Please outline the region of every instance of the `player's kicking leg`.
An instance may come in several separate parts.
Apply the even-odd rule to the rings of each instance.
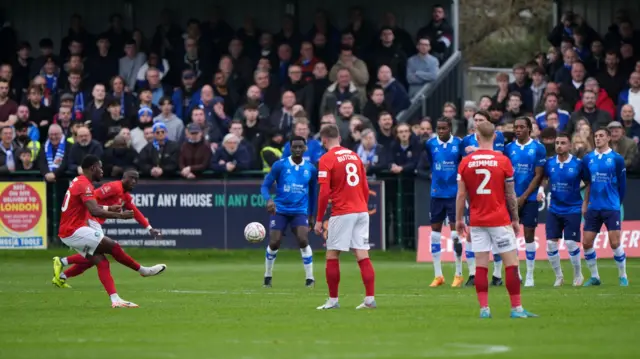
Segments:
[[[291,225],[293,227],[293,231],[298,241],[305,273],[305,286],[312,289],[315,285],[315,281],[313,273],[313,253],[308,241],[309,223],[306,215],[298,215],[293,221]]]
[[[108,237],[104,236],[99,243],[94,253],[97,254],[110,254],[117,262],[137,272],[144,277],[148,277],[158,275],[164,272],[167,267],[165,264],[157,264],[150,267],[142,266],[125,252],[119,244]]]
[[[114,283],[110,272],[109,263],[103,254],[97,251],[103,244],[105,238],[101,230],[89,227],[81,227],[74,232],[70,237],[65,238],[61,238],[63,243],[79,252],[79,254],[86,258],[83,264],[88,265],[89,263],[97,266],[99,278],[108,294],[114,307],[138,307],[134,303],[128,302],[121,299],[116,292]],[[54,264],[60,271],[62,262],[57,265]]]
[[[265,271],[263,285],[266,289],[272,287],[272,283],[273,269],[279,248],[280,248],[283,232],[287,227],[289,220],[288,216],[283,215],[275,213],[277,214],[271,215],[270,222],[269,242],[266,249],[265,256]]]
[[[524,228],[526,263],[526,268],[525,287],[533,287],[535,283],[534,282],[535,260],[536,254],[535,231],[538,219],[538,203],[534,201],[527,201],[520,210],[520,221]]]
[[[502,227],[471,227],[470,232],[476,256],[476,277],[475,281],[478,300],[481,308],[480,313],[480,318],[490,318],[491,314],[488,302],[488,275],[489,255],[492,248],[496,248],[505,264],[506,282],[506,286],[510,297],[511,305],[511,318],[521,318],[534,317],[537,316],[525,310],[521,305],[520,284],[518,273],[518,258],[516,252],[516,240],[515,235],[511,226],[504,226]]]

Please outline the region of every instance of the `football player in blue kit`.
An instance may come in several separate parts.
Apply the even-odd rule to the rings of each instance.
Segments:
[[[317,184],[317,168],[312,164],[302,158],[306,150],[306,139],[295,135],[290,141],[291,156],[281,159],[274,163],[269,173],[265,178],[261,187],[261,193],[267,204],[267,210],[271,214],[270,223],[269,243],[266,249],[265,264],[264,287],[272,287],[272,273],[278,250],[280,246],[284,230],[289,226],[298,241],[305,271],[306,280],[305,284],[308,288],[314,286],[312,251],[308,239],[308,232],[312,226]],[[276,191],[275,200],[271,199],[270,190],[275,181]]]
[[[519,117],[515,119],[514,128],[516,140],[506,146],[505,153],[511,161],[514,171],[515,192],[518,197],[519,214],[520,222],[524,228],[526,263],[527,271],[525,281],[525,287],[534,287],[534,282],[535,254],[536,254],[535,232],[538,222],[538,203],[537,198],[538,190],[543,178],[546,159],[546,151],[543,144],[532,139],[530,135],[533,128],[531,119],[527,117]]]
[[[494,252],[493,254],[494,262],[494,267],[491,284],[494,286],[499,286],[503,284],[502,277],[502,259],[500,255]],[[471,153],[472,153],[478,149],[478,141],[475,133],[464,137],[461,146],[463,150],[463,157]],[[471,243],[467,241],[466,245],[465,254],[468,264],[470,260],[473,264],[473,273],[470,267],[470,276],[465,286],[474,286],[475,274],[475,255]],[[505,146],[505,139],[503,133],[500,131],[496,131],[493,148],[495,151],[504,152]],[[479,111],[474,114],[473,119],[476,125],[483,122],[491,122],[491,117],[489,113],[485,111]]]
[[[555,145],[556,155],[546,161],[544,171],[544,176],[547,180],[550,193],[550,202],[546,222],[546,231],[548,259],[556,276],[554,287],[563,286],[564,278],[561,266],[558,243],[561,238],[563,238],[574,271],[573,280],[573,286],[582,286],[584,279],[581,270],[580,249],[579,245],[580,239],[583,200],[580,193],[582,180],[587,184],[590,179],[585,177],[584,162],[570,153],[571,147],[571,141],[569,135],[565,133],[560,133],[556,136]]]
[[[425,145],[426,156],[431,168],[431,201],[430,206],[431,238],[431,248],[435,277],[430,287],[437,287],[446,283],[442,271],[441,258],[441,232],[443,224],[448,217],[451,228],[451,238],[454,242],[455,262],[455,275],[453,280],[452,287],[459,287],[463,285],[462,266],[462,244],[455,229],[455,202],[457,191],[457,171],[462,155],[461,140],[452,135],[452,121],[448,118],[442,118],[437,121],[436,130],[437,136],[427,141]],[[467,258],[470,274],[475,274],[474,258]]]
[[[596,149],[582,158],[585,165],[585,176],[590,178],[590,183],[585,192],[585,201],[586,207],[583,240],[584,257],[591,274],[590,279],[585,282],[584,286],[600,285],[600,278],[597,267],[596,251],[593,247],[594,241],[603,224],[607,227],[609,243],[614,255],[614,259],[618,268],[620,286],[628,286],[628,282],[626,270],[626,256],[620,240],[621,230],[621,206],[626,190],[626,170],[623,157],[608,146],[611,136],[608,127],[595,130],[594,137]]]

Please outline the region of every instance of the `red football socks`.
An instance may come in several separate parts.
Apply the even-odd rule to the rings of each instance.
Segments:
[[[134,259],[124,252],[120,245],[116,243],[112,249],[111,254],[115,260],[121,264],[130,268],[138,272],[141,266]]]
[[[360,269],[362,280],[365,287],[365,292],[367,297],[373,297],[375,290],[375,272],[369,257],[358,262]]]
[[[518,266],[509,266],[505,268],[506,276],[506,287],[509,294],[512,308],[521,306],[521,286],[519,277],[518,272]]]
[[[476,267],[475,286],[479,303],[481,308],[488,307],[488,268],[484,267]]]
[[[83,256],[79,254],[76,254],[66,257],[67,262],[69,265],[76,264],[87,264],[87,263],[91,264],[91,261],[90,261]]]
[[[102,284],[109,295],[115,294],[116,292],[115,284],[110,272],[110,265],[108,260],[104,259],[96,265],[98,273],[99,278]]]
[[[338,290],[340,279],[340,267],[338,259],[326,259],[326,279],[329,291],[329,298],[338,298]]]
[[[66,278],[71,278],[79,275],[83,273],[87,270],[94,266],[93,265],[90,261],[87,261],[87,263],[79,263],[75,264],[68,269],[64,271],[64,276],[65,274]]]

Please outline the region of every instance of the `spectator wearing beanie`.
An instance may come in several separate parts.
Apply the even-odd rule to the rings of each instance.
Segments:
[[[209,143],[204,139],[203,130],[197,123],[192,123],[187,126],[186,135],[186,141],[181,145],[179,163],[180,173],[182,177],[189,179],[193,179],[209,167],[212,155]]]

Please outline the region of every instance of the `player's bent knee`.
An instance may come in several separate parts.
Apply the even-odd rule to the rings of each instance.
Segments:
[[[548,240],[547,243],[547,247],[546,249],[548,253],[555,252],[559,251],[558,250],[558,244],[557,239],[553,239],[555,240]]]

